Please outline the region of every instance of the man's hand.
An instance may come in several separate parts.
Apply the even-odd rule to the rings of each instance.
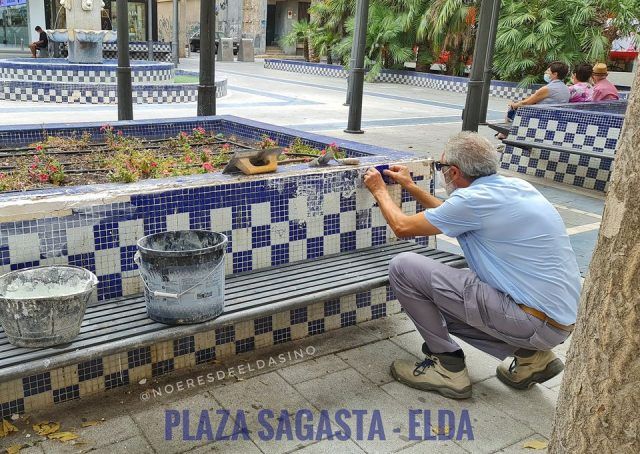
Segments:
[[[408,167],[401,165],[392,165],[389,169],[384,171],[384,174],[392,179],[399,184],[404,188],[406,188],[414,183],[409,172]]]
[[[369,168],[364,176],[364,184],[370,191],[374,196],[382,192],[386,192],[386,185],[383,180],[381,175],[378,170],[373,167]]]

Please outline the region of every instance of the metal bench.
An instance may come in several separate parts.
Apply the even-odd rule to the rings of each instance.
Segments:
[[[526,150],[537,149],[573,154],[581,156],[606,159],[614,159],[615,155],[608,153],[601,153],[560,146],[529,141],[505,139],[502,140],[503,144]]]
[[[388,283],[388,267],[390,259],[403,252],[414,252],[454,267],[466,267],[466,260],[461,256],[425,247],[410,241],[398,241],[393,243],[234,275],[227,278],[225,310],[221,316],[208,322],[192,325],[168,326],[155,322],[147,317],[144,297],[140,295],[112,300],[95,304],[87,309],[79,336],[71,343],[50,348],[38,349],[19,348],[9,344],[4,331],[0,329],[0,383],[18,378],[159,342],[178,339],[221,326],[300,307],[317,302],[326,301],[384,286]]]
[[[512,126],[510,123],[486,123],[486,124],[489,128],[494,130],[507,136],[509,135],[510,130]]]

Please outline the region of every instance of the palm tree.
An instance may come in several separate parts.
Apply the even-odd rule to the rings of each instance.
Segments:
[[[303,42],[303,53],[305,61],[310,61],[310,41],[316,29],[315,25],[310,23],[306,20],[301,20],[293,23],[291,31],[280,40],[280,44],[283,46],[297,46],[298,43]]]
[[[436,55],[440,55],[442,51],[449,51],[449,57],[445,73],[452,75],[464,74],[465,63],[472,54],[475,36],[475,27],[477,7],[476,3],[465,0],[433,0],[428,6],[422,15],[417,31],[417,38],[422,40],[428,37],[431,41]]]

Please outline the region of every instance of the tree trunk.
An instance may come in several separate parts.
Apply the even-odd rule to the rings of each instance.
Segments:
[[[330,46],[327,46],[327,64],[331,65],[332,63],[333,65],[332,49]]]
[[[428,72],[430,69],[433,62],[433,56],[431,50],[426,43],[418,44],[418,49],[416,61],[416,72]]]
[[[567,363],[559,397],[549,449],[549,453],[639,453],[640,447],[640,354],[640,193],[637,189],[640,185],[640,70],[637,71],[616,153],[615,162],[598,239],[582,294],[577,324],[567,356]]]
[[[307,62],[311,61],[310,60],[309,42],[308,38],[305,37],[303,41],[303,50],[304,60]]]

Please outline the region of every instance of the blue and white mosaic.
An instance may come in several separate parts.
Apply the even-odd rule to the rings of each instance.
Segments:
[[[606,191],[617,143],[623,125],[626,100],[614,102],[589,103],[548,106],[531,106],[518,109],[510,134],[510,139],[558,146],[603,154],[603,158],[584,156],[570,153],[537,149],[527,150],[506,146],[502,157],[501,168],[589,189]]]
[[[106,185],[37,191],[39,202],[48,196],[55,200],[46,212],[59,212],[56,216],[12,215],[11,208],[24,203],[25,194],[0,194],[0,205],[3,209],[0,226],[0,273],[32,266],[52,264],[71,264],[85,267],[95,273],[100,281],[98,291],[100,301],[141,292],[137,268],[133,260],[137,240],[145,235],[169,230],[206,229],[225,233],[229,238],[226,273],[235,273],[383,244],[394,238],[371,194],[362,185],[362,176],[367,167],[355,168],[334,166],[326,170],[312,170],[302,165],[291,165],[274,174],[257,179],[216,174],[161,180],[147,180],[127,189],[121,185]],[[257,139],[266,133],[281,145],[287,145],[297,136],[313,146],[324,146],[333,141],[329,138],[227,117],[212,117],[207,119],[186,119],[162,122],[121,122],[113,125],[126,134],[155,138],[199,126],[222,133]],[[408,159],[406,154],[376,147],[346,142],[338,142],[348,155],[398,161]],[[33,142],[44,131],[0,128],[0,141],[16,144]],[[397,186],[392,184],[389,191],[405,212],[413,214],[423,209]],[[423,161],[409,162],[415,181],[427,191],[430,185],[429,168]],[[47,134],[69,134],[85,130],[95,133],[99,125],[79,127],[48,128]]]
[[[153,42],[154,61],[172,62],[172,42]],[[129,52],[131,60],[148,60],[148,42],[129,42]],[[106,59],[117,59],[117,43],[103,43],[103,57]],[[66,58],[68,55],[67,42],[60,43],[51,43],[50,52],[58,56]]]
[[[462,93],[466,93],[468,80],[467,78],[409,71],[383,70],[374,82],[380,82],[402,84]],[[270,69],[289,71],[321,76],[346,78],[349,74],[342,66],[312,63],[287,60],[265,59],[264,67]],[[528,96],[540,87],[536,85],[526,88],[520,87],[515,83],[499,81],[492,81],[490,91],[491,96],[510,99],[518,99]]]

